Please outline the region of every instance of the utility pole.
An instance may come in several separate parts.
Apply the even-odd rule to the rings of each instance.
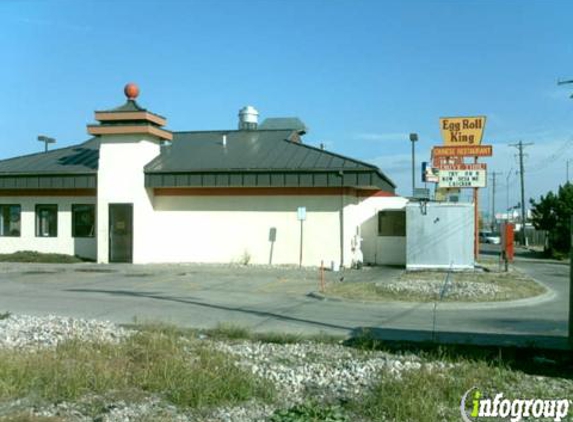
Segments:
[[[569,183],[569,163],[573,160],[569,159],[567,159],[566,162],[566,183]]]
[[[496,175],[502,175],[502,173],[500,172],[493,172],[491,173],[492,181],[492,215],[491,228],[492,232],[495,232],[495,205],[496,185]]]
[[[524,143],[520,140],[517,144],[511,144],[508,146],[517,147],[519,154],[520,175],[521,189],[521,220],[522,224],[521,233],[521,243],[523,246],[526,244],[525,225],[526,220],[525,209],[525,199],[524,178],[524,174],[523,151],[524,147],[533,145],[533,143]]]

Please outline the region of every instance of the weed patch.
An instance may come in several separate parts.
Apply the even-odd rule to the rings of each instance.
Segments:
[[[82,397],[91,394],[101,395],[112,394],[119,399],[130,399],[138,395],[156,394],[175,405],[190,408],[200,408],[228,404],[235,404],[254,398],[270,401],[274,395],[271,383],[258,378],[236,365],[232,357],[209,347],[204,343],[183,338],[174,330],[148,328],[116,345],[109,344],[72,341],[61,344],[54,349],[44,349],[26,353],[7,350],[0,350],[0,399],[7,400],[28,397],[33,400],[54,402],[65,401],[76,401]]]
[[[358,414],[372,421],[386,421],[407,422],[414,421],[422,422],[449,421],[458,421],[460,417],[459,405],[463,393],[476,385],[483,390],[490,389],[509,392],[518,380],[517,376],[512,372],[490,366],[484,363],[474,363],[441,370],[425,368],[402,372],[400,378],[387,372],[381,372],[379,380],[371,391],[361,400],[355,402],[349,407]]]
[[[28,413],[20,413],[16,414],[2,417],[0,417],[0,422],[64,422],[64,420],[58,417],[52,417],[36,416],[32,414]]]
[[[258,341],[263,343],[284,344],[293,344],[307,341],[330,344],[340,343],[344,337],[331,335],[325,333],[321,333],[314,335],[307,335],[278,332],[269,332],[257,333],[252,331],[248,328],[240,325],[229,323],[219,323],[216,328],[207,330],[199,331],[211,338],[221,340],[245,340]]]
[[[346,422],[351,420],[343,407],[336,405],[327,405],[318,403],[308,402],[286,409],[280,409],[274,412],[270,419],[271,422]]]

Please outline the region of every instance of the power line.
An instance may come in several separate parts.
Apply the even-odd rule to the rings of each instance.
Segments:
[[[524,246],[526,242],[525,235],[525,199],[524,178],[523,151],[524,147],[533,145],[533,143],[528,143],[524,144],[521,140],[516,144],[509,144],[509,146],[516,147],[519,153],[520,176],[521,186],[521,209],[522,213],[521,217],[522,223],[521,234],[522,232],[521,241]]]
[[[548,166],[553,164],[557,160],[563,156],[566,152],[568,152],[573,143],[573,138],[563,140],[563,144],[557,147],[551,155],[547,156],[540,161],[529,169],[529,172],[537,172],[543,170]]]

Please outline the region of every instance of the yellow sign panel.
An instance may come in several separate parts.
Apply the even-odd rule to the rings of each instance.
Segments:
[[[486,121],[486,116],[478,116],[474,117],[448,117],[440,118],[440,128],[445,146],[454,146],[458,145],[463,146],[472,146],[481,144],[483,133]]]

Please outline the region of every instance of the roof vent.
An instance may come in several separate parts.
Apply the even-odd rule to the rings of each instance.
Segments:
[[[259,113],[254,107],[250,106],[244,106],[239,112],[239,124],[238,126],[239,130],[256,130],[258,125],[258,117]]]

